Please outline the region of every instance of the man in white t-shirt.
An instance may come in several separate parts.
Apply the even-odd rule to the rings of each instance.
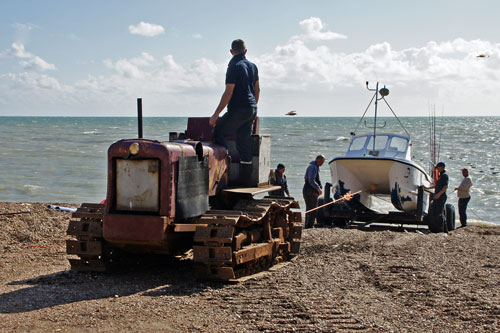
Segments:
[[[467,218],[466,211],[468,203],[470,200],[470,188],[473,184],[469,176],[468,169],[462,169],[462,174],[464,178],[461,182],[459,186],[454,189],[457,190],[458,203],[458,207],[461,225],[464,227],[467,225]]]

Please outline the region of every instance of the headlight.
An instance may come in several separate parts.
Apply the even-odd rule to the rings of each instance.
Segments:
[[[133,155],[139,154],[138,153],[140,149],[139,150],[139,145],[138,143],[134,143],[130,145],[129,149],[129,153]]]

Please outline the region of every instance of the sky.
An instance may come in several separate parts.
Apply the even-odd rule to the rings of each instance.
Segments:
[[[136,98],[143,98],[143,116],[208,116],[213,113],[222,95],[231,41],[240,37],[247,42],[247,58],[259,67],[260,89],[259,116],[281,116],[294,109],[300,116],[361,116],[372,96],[364,83],[385,85],[391,91],[387,99],[398,116],[428,116],[430,107],[447,116],[500,116],[500,22],[497,18],[500,8],[500,2],[495,0],[348,1],[338,0],[311,1],[281,0],[256,0],[248,2],[221,0],[146,1],[88,0],[19,1],[1,1],[0,8],[0,116],[136,116]],[[390,115],[390,111],[381,109],[380,115]]]

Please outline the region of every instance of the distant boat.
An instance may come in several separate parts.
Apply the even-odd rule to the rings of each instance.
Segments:
[[[481,54],[475,57],[480,58],[485,58],[490,56],[485,54]]]
[[[284,115],[290,116],[293,116],[297,115],[297,112],[295,111],[289,111],[289,112]]]

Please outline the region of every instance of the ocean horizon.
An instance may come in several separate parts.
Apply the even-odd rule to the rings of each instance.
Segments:
[[[137,117],[106,117],[12,116],[0,116],[0,201],[27,202],[57,202],[64,203],[99,202],[105,198],[107,183],[107,149],[112,143],[121,139],[137,137]],[[450,181],[447,201],[455,205],[458,220],[457,198],[453,190],[461,181],[461,168],[469,168],[473,184],[468,212],[469,220],[500,223],[498,213],[500,206],[500,148],[500,117],[493,116],[477,117],[436,117],[439,140],[440,160],[445,162]],[[285,164],[290,193],[298,200],[303,210],[305,206],[302,197],[303,176],[308,163],[318,154],[324,154],[329,159],[344,154],[348,146],[351,132],[356,126],[360,117],[260,117],[260,133],[270,134],[272,142],[271,153],[271,168],[280,163]],[[413,144],[412,149],[413,160],[429,171],[429,117],[417,117],[399,117],[411,136]],[[169,132],[183,132],[187,125],[187,117],[143,117],[144,138],[168,142]],[[378,117],[378,124],[386,123],[384,132],[403,133],[395,118]],[[321,169],[321,182],[331,182],[329,169],[326,164]],[[361,124],[356,134],[372,131]],[[367,117],[367,126],[371,124],[373,118]]]

